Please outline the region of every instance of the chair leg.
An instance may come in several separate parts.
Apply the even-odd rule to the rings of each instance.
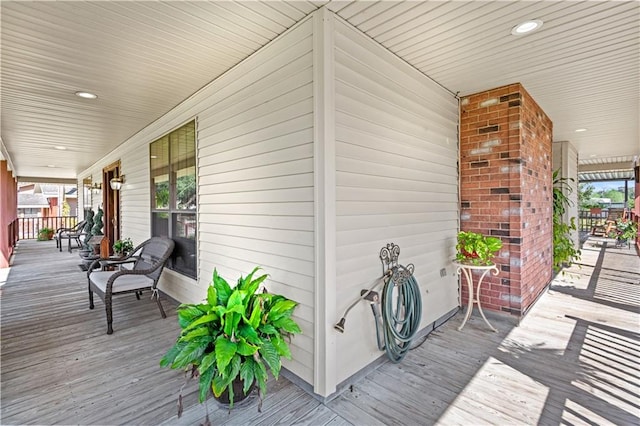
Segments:
[[[110,294],[106,294],[108,295],[105,295],[105,304],[107,320],[107,334],[112,334],[113,332],[112,324],[113,320],[112,315],[112,299]]]
[[[161,304],[158,293],[156,296],[156,301],[158,306],[161,313],[162,318],[166,318],[166,314]]]
[[[89,307],[90,309],[94,309],[93,291],[89,287]]]

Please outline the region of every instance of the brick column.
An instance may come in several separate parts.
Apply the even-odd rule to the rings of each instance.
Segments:
[[[501,274],[486,279],[480,299],[484,308],[506,312],[519,316],[523,316],[552,278],[552,122],[519,83],[463,97],[460,104],[460,123],[461,229],[501,237],[504,246],[496,259]]]

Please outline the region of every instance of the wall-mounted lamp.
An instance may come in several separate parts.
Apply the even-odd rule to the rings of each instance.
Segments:
[[[96,193],[102,190],[102,183],[100,182],[96,182],[90,187],[93,193]]]
[[[110,186],[112,190],[114,190],[119,191],[124,183],[126,181],[124,180],[125,176],[121,175],[110,180]]]

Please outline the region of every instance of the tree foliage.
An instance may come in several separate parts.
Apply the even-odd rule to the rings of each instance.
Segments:
[[[65,216],[70,216],[71,208],[67,200],[64,200],[62,206],[62,215]]]
[[[196,203],[196,194],[197,192],[195,175],[187,175],[176,178],[175,193],[177,208],[186,210],[195,209]],[[170,196],[169,182],[167,181],[156,183],[155,189],[156,209],[165,209],[169,208]]]
[[[610,199],[612,203],[620,203],[624,202],[624,193],[618,190],[613,189],[609,189],[609,190],[602,191],[602,197],[600,198],[606,198]]]
[[[584,209],[588,208],[587,203],[594,195],[595,188],[592,184],[586,183],[580,183],[578,187],[578,199],[580,208]],[[556,175],[554,172],[554,182]]]
[[[612,203],[620,204],[625,201],[625,195],[622,183],[618,188],[598,189],[591,183],[584,182],[579,184],[578,189],[578,195],[579,205],[581,209],[587,209],[597,203],[592,200],[594,199],[603,198],[610,199]],[[635,189],[633,185],[628,185],[628,206],[632,208],[635,203]]]

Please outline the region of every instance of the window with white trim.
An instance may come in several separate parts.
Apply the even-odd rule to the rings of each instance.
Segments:
[[[168,268],[196,279],[197,269],[197,216],[196,212],[197,200],[196,163],[196,136],[195,121],[192,121],[157,140],[150,144],[151,196],[151,219],[153,236],[166,236],[174,240],[175,246],[173,253],[167,265]]]

